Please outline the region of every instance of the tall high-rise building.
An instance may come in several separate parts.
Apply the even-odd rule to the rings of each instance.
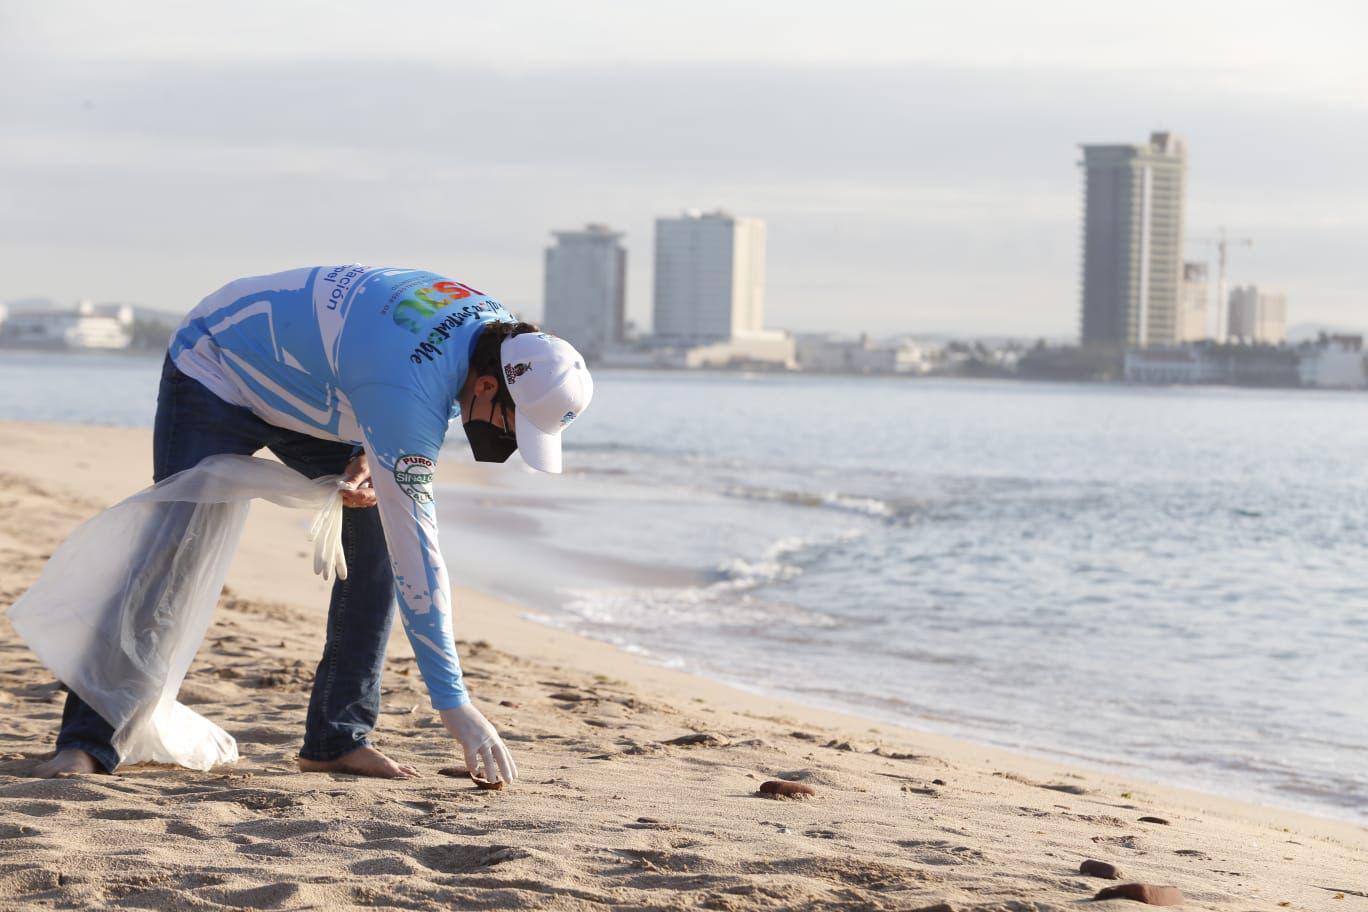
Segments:
[[[1083,277],[1081,335],[1084,346],[1137,347],[1172,344],[1179,338],[1179,288],[1182,276],[1183,219],[1185,171],[1185,149],[1181,140],[1168,132],[1154,132],[1146,145],[1083,145],[1085,177],[1085,220],[1083,236]]]
[[[764,323],[765,225],[761,219],[737,218],[721,211],[704,214],[692,209],[675,218],[660,218],[656,220],[653,334],[663,341],[678,344],[693,344],[724,340],[761,331]]]
[[[1235,286],[1230,292],[1228,304],[1228,336],[1230,341],[1251,344],[1280,344],[1286,340],[1286,298],[1284,294],[1262,291],[1256,286]]]
[[[1199,341],[1210,338],[1212,334],[1208,326],[1208,293],[1209,285],[1207,264],[1199,262],[1184,262],[1183,267],[1183,274],[1179,292],[1178,342]]]
[[[599,224],[589,224],[582,230],[552,232],[557,242],[546,249],[543,322],[546,330],[568,340],[589,359],[598,359],[605,349],[623,340],[625,316],[625,274],[626,252],[621,242],[622,234]]]

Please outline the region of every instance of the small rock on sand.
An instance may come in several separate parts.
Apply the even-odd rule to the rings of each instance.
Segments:
[[[1080,866],[1080,873],[1090,876],[1104,879],[1119,880],[1121,876],[1119,869],[1113,864],[1098,860],[1089,859],[1082,862]]]
[[[1155,816],[1143,816],[1138,818],[1139,821],[1149,823],[1164,825],[1170,825],[1170,821],[1164,818]]]
[[[503,790],[506,784],[501,780],[487,780],[479,778],[473,775],[464,767],[453,766],[442,768],[438,770],[439,775],[457,778],[468,778],[476,784],[480,789],[491,790]]]
[[[1184,898],[1178,888],[1171,886],[1160,886],[1137,883],[1129,883],[1102,889],[1094,896],[1094,900],[1125,899],[1157,906],[1173,906],[1183,904]]]
[[[802,798],[815,796],[816,792],[812,787],[804,783],[781,780],[767,780],[759,786],[758,792],[763,795],[774,798],[781,798],[785,797]]]
[[[669,745],[682,746],[714,745],[722,743],[721,739],[712,734],[704,732],[697,732],[665,741],[664,743]]]

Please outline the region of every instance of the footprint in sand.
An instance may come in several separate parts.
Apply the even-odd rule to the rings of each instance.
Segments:
[[[266,840],[296,839],[329,831],[334,828],[333,824],[318,820],[293,820],[257,819],[234,824],[229,828],[231,832]]]
[[[943,865],[959,865],[984,862],[987,856],[981,851],[970,846],[956,845],[946,840],[898,840],[898,845],[915,851],[917,861],[924,864]]]
[[[59,871],[43,867],[34,867],[0,875],[0,896],[23,896],[57,889],[63,883]]]
[[[407,857],[400,855],[392,855],[383,857],[366,859],[353,863],[348,869],[352,874],[360,876],[388,875],[409,877],[426,873],[425,869]]]
[[[166,823],[165,831],[168,835],[181,837],[201,841],[212,839],[214,835],[202,827],[180,820],[171,820]]]
[[[32,817],[45,817],[58,815],[63,809],[62,805],[54,802],[38,801],[9,801],[0,806],[1,810]]]
[[[500,845],[485,846],[448,844],[423,848],[416,854],[416,860],[426,868],[440,873],[455,874],[474,872],[514,860],[531,857],[531,852],[515,847]]]
[[[112,807],[95,810],[89,815],[94,819],[127,821],[148,820],[157,820],[165,818],[163,814],[145,809],[133,807]]]
[[[267,842],[239,844],[236,851],[241,854],[252,856],[275,858],[294,858],[304,856],[308,851],[286,844]]]

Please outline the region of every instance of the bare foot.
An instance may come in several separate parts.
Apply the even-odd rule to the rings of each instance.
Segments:
[[[88,754],[78,749],[66,749],[58,752],[50,759],[38,765],[31,773],[33,777],[46,779],[57,778],[71,778],[79,775],[103,772],[99,764]]]
[[[418,771],[414,766],[398,764],[391,760],[373,747],[366,746],[354,750],[330,761],[319,761],[302,758],[297,758],[298,769],[303,772],[334,772],[381,778],[406,779],[418,776]]]

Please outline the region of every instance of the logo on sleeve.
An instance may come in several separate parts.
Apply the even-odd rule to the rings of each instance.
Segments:
[[[432,483],[435,466],[433,461],[420,455],[403,455],[395,462],[394,475],[396,482],[402,491],[418,504],[429,504],[433,502],[433,492]]]

